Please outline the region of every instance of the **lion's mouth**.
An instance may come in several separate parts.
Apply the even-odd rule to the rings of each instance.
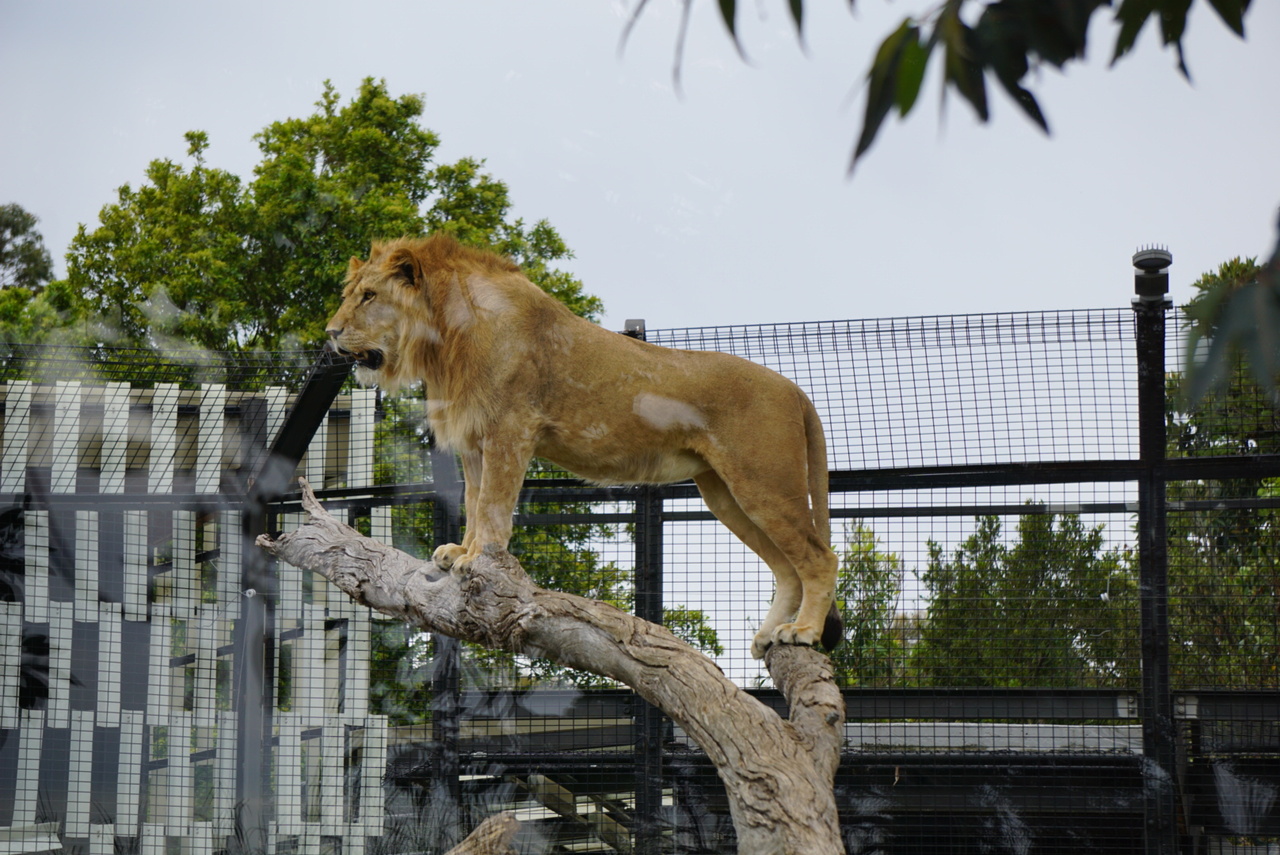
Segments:
[[[354,359],[359,366],[367,369],[376,371],[381,367],[384,361],[384,357],[382,352],[378,350],[370,350],[362,352],[350,351],[339,346],[335,346],[336,351],[343,355]]]

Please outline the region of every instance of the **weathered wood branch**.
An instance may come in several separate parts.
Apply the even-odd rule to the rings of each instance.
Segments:
[[[512,842],[519,829],[519,823],[511,812],[503,812],[490,817],[483,822],[461,843],[448,851],[445,855],[517,855]]]
[[[511,554],[489,551],[463,572],[448,572],[366,537],[328,514],[303,480],[303,504],[311,518],[306,525],[276,539],[262,535],[257,543],[271,554],[298,567],[319,572],[357,601],[426,630],[596,673],[623,682],[670,717],[705,751],[725,784],[741,853],[813,855],[842,852],[833,788],[844,718],[844,706],[826,657],[808,647],[776,646],[766,654],[766,667],[789,703],[790,719],[786,721],[728,680],[715,663],[662,627],[637,618],[610,605],[537,587]]]

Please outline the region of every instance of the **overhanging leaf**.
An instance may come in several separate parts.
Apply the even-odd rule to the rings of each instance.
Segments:
[[[1013,100],[1024,112],[1034,122],[1039,126],[1044,133],[1050,133],[1050,129],[1037,101],[1032,93],[1015,82],[1008,81],[998,75],[997,77]]]
[[[718,4],[723,22],[726,28],[733,38],[736,43],[738,39],[736,29],[736,0],[718,0]]]
[[[1183,76],[1189,78],[1189,72],[1185,62],[1182,39],[1185,32],[1187,16],[1191,5],[1192,0],[1161,0],[1159,8],[1163,41],[1165,45],[1174,45],[1178,56],[1178,67]]]
[[[1123,0],[1116,13],[1116,19],[1120,25],[1111,62],[1114,64],[1132,49],[1141,30],[1149,17],[1156,12],[1154,0]]]
[[[978,60],[979,52],[973,30],[963,23],[958,14],[958,6],[950,5],[939,21],[939,33],[945,47],[944,75],[946,83],[954,86],[961,95],[966,99],[983,122],[989,121],[989,111],[983,67]]]
[[[933,43],[920,41],[918,28],[912,27],[914,32],[910,34],[903,47],[899,63],[899,72],[895,92],[895,101],[900,116],[905,117],[913,107],[918,97],[930,56]]]
[[[803,36],[803,18],[804,0],[789,0],[789,10],[797,32],[799,36]]]
[[[736,13],[737,5],[736,0],[718,0],[718,4],[724,25],[731,36],[735,49],[744,62],[746,58],[745,52],[736,29]],[[687,29],[687,23],[693,0],[684,0],[685,14],[684,25]],[[683,33],[680,40],[683,44]]]
[[[906,44],[918,38],[918,29],[909,17],[881,43],[868,75],[868,94],[863,126],[850,166],[851,172],[859,157],[869,149],[889,112],[898,101],[899,70]]]
[[[1188,338],[1186,352],[1186,363],[1189,367],[1186,391],[1189,406],[1195,408],[1210,390],[1220,389],[1228,376],[1232,353],[1236,350],[1238,338],[1248,332],[1247,312],[1237,312],[1233,301],[1228,301],[1227,307],[1221,314],[1216,334],[1208,337],[1199,329],[1194,329]],[[1199,358],[1203,343],[1207,339],[1209,345],[1207,351]]]
[[[1249,301],[1254,332],[1248,339],[1250,346],[1247,351],[1256,382],[1264,388],[1271,388],[1275,383],[1280,366],[1280,301],[1274,291],[1260,283],[1255,283]]]
[[[1188,339],[1187,364],[1192,367],[1187,392],[1190,403],[1195,406],[1209,391],[1221,388],[1229,374],[1234,354],[1243,354],[1256,381],[1263,389],[1274,389],[1280,366],[1280,295],[1266,283],[1255,281],[1241,287],[1225,298],[1218,307],[1209,346],[1202,359],[1196,358],[1206,336],[1207,325],[1197,325]]]
[[[1249,6],[1249,0],[1208,0],[1225,23],[1230,28],[1239,36],[1245,36],[1243,17]]]
[[[1040,3],[1029,6],[1025,0],[1002,0],[987,7],[968,40],[977,55],[976,61],[990,68],[1012,99],[1045,133],[1049,132],[1048,124],[1034,96],[1020,83],[1029,71],[1029,56],[1033,49],[1029,34],[1045,28],[1042,20],[1047,13]],[[1052,41],[1055,55],[1076,50],[1071,38],[1052,40],[1042,35],[1037,37],[1043,54],[1043,45]],[[1086,14],[1078,4],[1067,4],[1069,10]],[[1063,26],[1054,18],[1054,29]]]
[[[1094,13],[1102,6],[1110,6],[1109,0],[1058,0],[1052,3],[1046,3],[1039,0],[1017,0],[1025,10],[1026,30],[1028,41],[1028,51],[1061,69],[1070,60],[1084,58],[1086,51],[1089,24]]]

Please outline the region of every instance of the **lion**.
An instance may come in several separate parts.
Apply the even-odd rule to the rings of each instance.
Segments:
[[[464,246],[446,234],[373,243],[368,261],[351,258],[340,307],[326,326],[333,347],[355,359],[358,382],[393,389],[420,381],[425,384],[427,419],[439,446],[456,451],[463,461],[466,526],[462,543],[439,545],[432,559],[442,568],[464,569],[489,546],[507,548],[515,506],[531,459],[539,456],[595,484],[664,484],[693,479],[710,511],[771,568],[777,582],[773,603],[753,640],[751,652],[758,659],[775,643],[836,646],[844,630],[834,601],[838,560],[830,545],[825,436],[815,405],[795,383],[768,368],[729,354],[668,349],[607,330],[579,317],[528,280],[514,262],[497,254]]]

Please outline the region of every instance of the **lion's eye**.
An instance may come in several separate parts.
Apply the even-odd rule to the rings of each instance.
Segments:
[[[362,303],[370,302],[375,296],[375,292],[371,290],[366,290],[362,296]]]

